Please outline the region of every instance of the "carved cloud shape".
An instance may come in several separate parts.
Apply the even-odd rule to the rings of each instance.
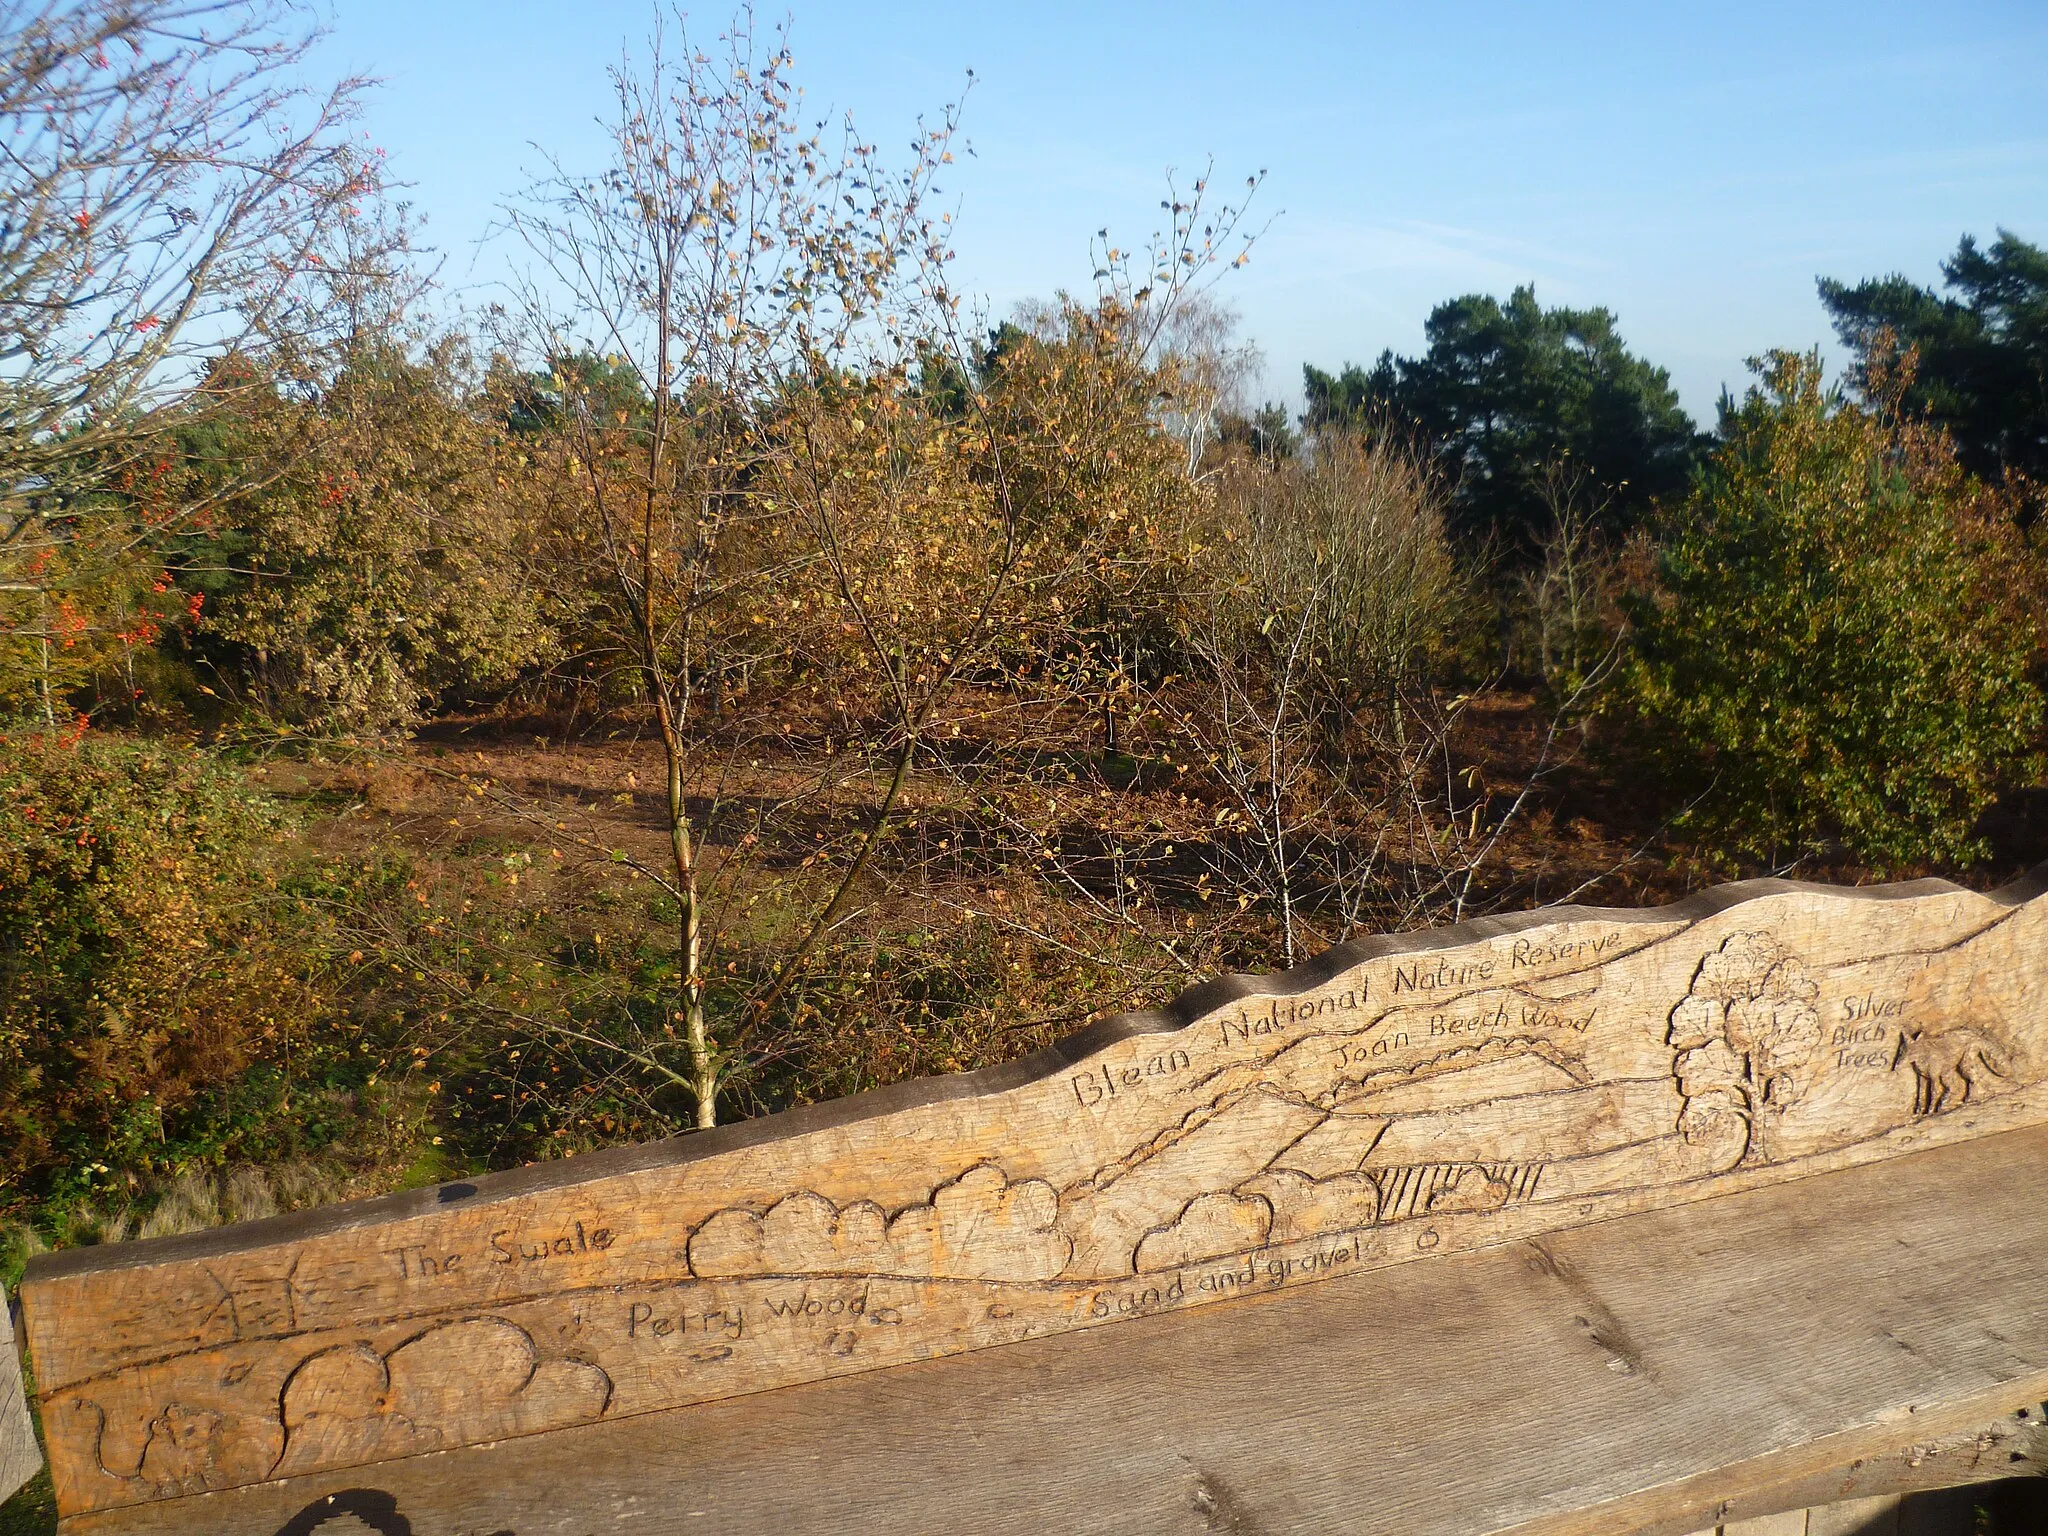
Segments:
[[[1238,1186],[1236,1194],[1262,1196],[1271,1208],[1272,1219],[1266,1242],[1278,1243],[1374,1226],[1382,1213],[1381,1190],[1370,1175],[1360,1172],[1343,1173],[1326,1179],[1315,1179],[1291,1169],[1276,1169],[1261,1174]]]
[[[437,1326],[382,1355],[366,1343],[346,1345],[311,1356],[292,1373],[282,1395],[287,1444],[273,1475],[385,1460],[454,1445],[512,1437],[594,1420],[604,1412],[611,1394],[611,1380],[599,1367],[576,1360],[539,1360],[531,1336],[518,1325],[497,1318],[474,1318]]]
[[[841,1273],[1022,1281],[1047,1279],[1059,1273],[1071,1255],[1070,1241],[1057,1227],[1058,1193],[1039,1179],[1010,1182],[1000,1168],[984,1162],[935,1190],[929,1203],[911,1206],[891,1217],[879,1206],[865,1201],[842,1206],[808,1190],[792,1193],[761,1214],[739,1209],[718,1212],[696,1230],[687,1249],[692,1272],[700,1276]]]
[[[1253,1251],[1266,1245],[1274,1216],[1268,1200],[1257,1194],[1205,1193],[1192,1200],[1168,1226],[1147,1233],[1136,1246],[1135,1268],[1142,1273],[1172,1269],[1207,1259]]]

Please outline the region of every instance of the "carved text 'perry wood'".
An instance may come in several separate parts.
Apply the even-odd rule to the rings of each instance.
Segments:
[[[1563,909],[1342,946],[1293,973],[1208,983],[1157,1014],[1120,1016],[1023,1064],[918,1084],[674,1142],[196,1236],[37,1258],[22,1289],[60,1508],[75,1513],[556,1429],[1288,1288],[1860,1162],[2048,1118],[2048,907],[2037,882],[1986,896],[1934,882],[1856,892],[1756,881],[1648,912]]]

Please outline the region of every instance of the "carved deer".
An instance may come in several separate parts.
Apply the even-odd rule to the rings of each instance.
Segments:
[[[1922,1116],[1939,1113],[1967,1102],[1983,1074],[2010,1080],[2013,1070],[2000,1045],[1983,1031],[1967,1026],[1959,1026],[1932,1033],[1920,1030],[1902,1031],[1892,1068],[1910,1064],[1916,1079],[1914,1114]]]

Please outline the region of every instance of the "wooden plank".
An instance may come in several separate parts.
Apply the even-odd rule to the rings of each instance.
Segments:
[[[1713,1508],[1717,1519],[1726,1523],[1805,1507],[1816,1532],[1832,1532],[1832,1525],[1850,1517],[1837,1512],[1875,1507],[1889,1499],[1895,1509],[1905,1494],[1917,1499],[1932,1491],[2013,1478],[2040,1483],[2048,1472],[2048,1408],[2035,1404],[1957,1433],[1929,1437],[1916,1433],[1878,1454],[1855,1457],[1824,1472],[1787,1481],[1753,1480]],[[1699,1536],[1689,1530],[1694,1518],[1690,1514],[1652,1521],[1634,1536]],[[1872,1536],[1897,1536],[1895,1531],[1881,1529]]]
[[[1810,1512],[1805,1536],[1897,1536],[1899,1507],[1903,1496],[1891,1495],[1837,1503]]]
[[[1401,1536],[1597,1536],[1686,1531],[1772,1511],[1743,1501],[1771,1489],[1800,1503],[1897,1491],[1945,1438],[2048,1396],[2048,1290],[2038,1280],[2048,1237],[2048,1127],[2034,1127],[1799,1181],[1298,1289],[1278,1286],[1256,1299],[507,1442],[72,1518],[65,1536],[123,1536],[140,1531],[270,1536],[330,1495],[377,1496],[419,1536],[577,1536],[618,1527],[658,1536],[960,1531],[1158,1536],[1328,1530]]]
[[[1565,908],[1344,946],[1283,977],[1231,977],[1195,989],[1164,1013],[1120,1017],[1011,1068],[925,1082],[694,1138],[217,1233],[38,1257],[23,1288],[59,1507],[74,1513],[642,1413],[1281,1289],[1805,1175],[2048,1117],[2048,875],[1987,897],[1935,881],[1857,891],[1752,881],[1653,912]]]
[[[0,1335],[0,1503],[4,1501],[41,1469],[42,1461],[25,1397],[12,1316],[4,1290],[0,1290]]]
[[[1809,1536],[1806,1510],[1795,1510],[1729,1522],[1721,1526],[1721,1536]]]

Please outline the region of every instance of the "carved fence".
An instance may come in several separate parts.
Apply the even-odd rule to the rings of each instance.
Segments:
[[[1657,911],[1564,908],[1345,945],[1286,975],[1217,979],[1158,1013],[1117,1016],[1016,1065],[915,1083],[688,1138],[195,1235],[38,1257],[20,1296],[53,1483],[71,1531],[259,1529],[303,1494],[369,1529],[429,1530],[390,1487],[449,1483],[396,1469],[472,1446],[516,1481],[643,1455],[663,1434],[707,1449],[746,1442],[748,1425],[801,1422],[813,1461],[821,1424],[858,1435],[900,1383],[914,1381],[934,1447],[986,1385],[1026,1358],[1179,1413],[1174,1358],[1213,1362],[1247,1331],[1266,1339],[1243,1402],[1286,1416],[1286,1375],[1356,1348],[1349,1412],[1364,1416],[1457,1358],[1372,1351],[1403,1333],[1395,1297],[1461,1290],[1508,1263],[1492,1293],[1567,1297],[1573,1329],[1626,1391],[1662,1391],[1642,1326],[1576,1276],[1626,1248],[1680,1303],[1693,1282],[1725,1299],[1804,1244],[1856,1284],[1901,1285],[1906,1264],[1869,1233],[1939,1229],[1977,1268],[1951,1277],[1959,1296],[2003,1263],[2031,1275],[2025,1189],[1994,1213],[1981,1148],[2047,1163],[2048,1051],[2048,902],[2042,876],[1989,896],[1934,881],[1848,892],[1772,881],[1730,886]],[[1494,1507],[1474,1489],[1441,1529],[1692,1531],[1768,1502],[1924,1485],[1892,1464],[1912,1452],[1949,1482],[2032,1467],[2034,1418],[1991,1415],[2048,1394],[2048,1298],[1976,1297],[2008,1368],[1975,1335],[1913,1377],[1909,1338],[1838,1404],[1818,1388],[1750,1461],[1616,1463],[1596,1489],[1558,1480]],[[1259,1500],[1302,1513],[1350,1479],[1354,1530],[1425,1530],[1387,1483],[1401,1426],[1379,1425],[1375,1466],[1295,1468],[1285,1449],[1173,1495],[1208,1530],[1280,1530]],[[956,1528],[1037,1530],[1065,1494],[1050,1486]],[[1491,1383],[1469,1376],[1428,1386],[1432,1414],[1487,1404]],[[1723,1274],[1703,1256],[1733,1221],[1760,1250]],[[1780,1278],[1757,1307],[1836,1315]],[[1775,1362],[1785,1402],[1800,1401],[1799,1352],[1819,1338]],[[1870,1227],[1821,1213],[1853,1187]],[[882,1370],[873,1387],[789,1389]],[[872,1529],[926,1529],[866,1503]],[[1090,1434],[1149,1445],[1142,1427],[1105,1424]],[[802,1528],[787,1499],[762,1524]],[[1736,1307],[1723,1332],[1763,1325]],[[989,1356],[892,1373],[973,1350]],[[1497,1349],[1524,1335],[1500,1317]]]

